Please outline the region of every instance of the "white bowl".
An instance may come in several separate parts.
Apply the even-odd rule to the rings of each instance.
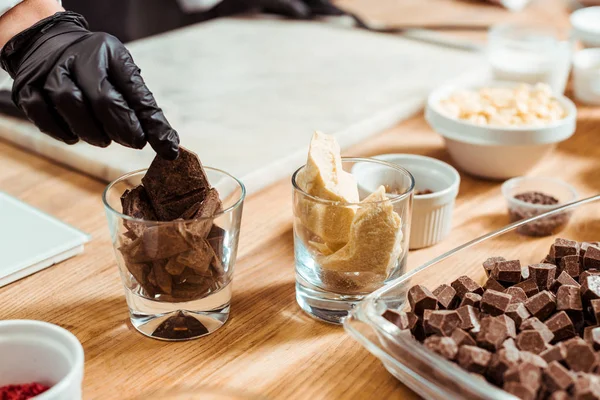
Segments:
[[[576,39],[580,40],[585,47],[600,47],[600,6],[592,7],[582,8],[572,13],[570,19],[572,27],[572,36]]]
[[[79,400],[82,396],[82,384],[84,368],[84,354],[82,346],[76,337],[68,331],[55,325],[39,321],[23,320],[7,320],[0,322],[0,386],[29,383],[35,382],[51,386],[49,390],[35,398],[39,400]]]
[[[446,163],[430,157],[408,154],[385,154],[372,157],[401,166],[410,172],[415,180],[415,192],[428,189],[434,192],[430,194],[414,195],[409,245],[410,249],[418,249],[431,246],[441,241],[449,234],[452,224],[452,214],[460,183],[460,175],[454,168]],[[382,181],[380,174],[384,172],[380,169],[374,168],[354,168],[352,172],[359,177],[358,182],[374,182],[373,186],[360,185],[359,192],[372,193]],[[372,174],[378,174],[377,178],[368,178]],[[389,186],[393,186],[394,182],[389,182]]]
[[[577,100],[581,102],[593,105],[600,105],[600,48],[590,48],[576,52],[574,58],[574,68],[573,72],[574,94]]]
[[[484,85],[464,87],[452,85],[445,86],[436,90],[429,96],[425,113],[426,120],[433,129],[444,137],[447,149],[459,168],[473,175],[496,180],[502,180],[525,174],[560,142],[569,138],[575,132],[577,111],[572,101],[560,94],[554,95],[567,112],[567,116],[561,120],[544,126],[511,127],[489,126],[479,125],[447,116],[441,110],[440,101],[448,97],[457,90],[471,89],[476,90],[482,87],[489,87],[514,86],[519,84],[512,82],[491,82]]]

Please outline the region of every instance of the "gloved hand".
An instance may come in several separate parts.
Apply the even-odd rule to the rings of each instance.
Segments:
[[[61,12],[43,20],[10,40],[4,47],[0,55],[2,66],[14,79],[12,97],[14,102],[41,131],[68,144],[76,143],[80,139],[96,146],[105,147],[113,141],[125,146],[141,150],[148,142],[157,153],[167,159],[175,159],[178,153],[179,139],[177,132],[168,123],[152,94],[145,85],[138,68],[128,51],[118,39],[105,33],[93,33],[88,30],[86,21],[81,15],[71,12]]]
[[[224,16],[231,15],[243,12],[256,11],[275,14],[297,19],[310,19],[319,16],[336,16],[343,15],[346,13],[326,0],[224,0],[213,9],[215,16]]]

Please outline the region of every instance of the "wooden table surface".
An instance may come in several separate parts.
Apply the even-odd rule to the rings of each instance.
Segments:
[[[93,235],[84,254],[0,289],[0,319],[34,319],[52,322],[71,330],[85,347],[84,399],[130,399],[147,392],[176,386],[182,388],[214,387],[247,392],[278,399],[417,398],[414,394],[390,375],[379,362],[339,327],[315,321],[301,311],[295,302],[291,202],[291,184],[285,180],[247,199],[245,206],[240,249],[235,274],[231,318],[225,327],[208,337],[185,343],[166,343],[147,338],[137,333],[131,326],[101,201],[101,192],[106,184],[0,142],[0,189]],[[600,193],[600,109],[581,107],[577,133],[532,171],[531,175],[559,177],[573,183],[582,196]],[[409,265],[414,266],[474,237],[504,225],[507,219],[498,183],[482,181],[463,175],[451,235],[442,243],[429,249],[410,253]],[[441,138],[429,129],[421,116],[417,116],[349,150],[346,154],[363,156],[392,152],[424,154],[450,162]],[[489,16],[495,22],[500,18],[515,18],[498,9],[461,2],[438,15],[448,15],[448,10],[455,10],[454,18],[468,15],[479,23]],[[565,25],[566,11],[556,2],[545,0],[535,4],[532,15],[542,11],[542,17],[560,16],[559,23]],[[396,3],[395,15],[406,18],[398,2],[381,0],[382,8]],[[406,1],[406,11],[425,1]],[[359,7],[360,0],[345,0],[353,7]]]

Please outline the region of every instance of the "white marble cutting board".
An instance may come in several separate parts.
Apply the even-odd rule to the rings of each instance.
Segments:
[[[135,42],[128,46],[167,117],[180,134],[182,144],[198,153],[204,164],[224,169],[243,180],[251,193],[289,175],[305,160],[308,143],[314,129],[335,134],[344,148],[392,125],[418,111],[430,90],[447,80],[477,80],[485,74],[485,64],[481,55],[434,46],[393,36],[377,34],[315,22],[297,22],[268,19],[221,19]],[[126,172],[147,167],[154,156],[149,146],[141,152],[113,145],[106,149],[94,148],[84,143],[68,146],[41,135],[33,125],[0,117],[0,137],[102,179],[111,180]]]

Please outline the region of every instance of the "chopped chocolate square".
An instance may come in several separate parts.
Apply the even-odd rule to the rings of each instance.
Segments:
[[[525,362],[511,368],[506,372],[504,376],[505,382],[512,382],[519,383],[531,389],[535,393],[540,388],[541,384],[542,372],[540,368],[531,363]]]
[[[402,330],[410,330],[414,328],[418,321],[418,317],[411,312],[397,311],[387,309],[382,316]]]
[[[514,286],[513,286],[504,290],[504,294],[505,293],[511,296],[511,300],[510,302],[511,304],[516,303],[524,303],[528,298],[525,292],[522,288]]]
[[[430,309],[425,309],[422,318],[422,323],[425,335],[429,335],[434,334],[434,330],[433,329],[430,325],[429,323],[430,317],[434,310]]]
[[[541,369],[543,369],[547,368],[548,364],[547,363],[540,355],[526,351],[521,351],[520,354],[520,359],[522,363],[529,363]]]
[[[574,379],[568,370],[557,361],[553,361],[548,364],[548,368],[545,369],[543,373],[543,381],[547,389],[551,392],[560,390],[565,391],[569,390],[574,383]]]
[[[551,393],[549,398],[547,399],[550,400],[570,400],[571,397],[567,392],[563,391],[557,391],[552,393]]]
[[[144,187],[140,185],[130,190],[126,190],[121,197],[121,201],[123,213],[133,218],[148,221],[156,221],[157,217]],[[134,221],[129,221],[125,220],[123,225],[137,237],[141,236],[146,226],[146,224]]]
[[[433,310],[437,309],[437,299],[425,286],[417,285],[410,288],[408,292],[408,300],[411,308],[413,312],[417,315],[423,315],[424,311],[428,309]]]
[[[578,286],[564,285],[558,289],[556,296],[557,302],[557,310],[559,311],[563,310],[568,311],[576,310],[581,312],[583,309],[581,298],[580,290]]]
[[[545,290],[530,298],[525,302],[526,309],[535,317],[543,321],[551,315],[555,311],[556,307],[556,300],[555,296],[550,292]]]
[[[566,349],[566,354],[565,361],[571,370],[578,372],[592,372],[597,363],[596,357],[594,352],[590,345],[580,338],[574,338],[565,343]]]
[[[200,204],[193,217],[194,220],[186,223],[186,230],[191,234],[203,238],[207,238],[213,226],[213,217],[222,207],[219,195],[219,193],[213,188],[207,191],[205,197]]]
[[[543,352],[546,348],[546,343],[540,332],[535,330],[525,330],[518,334],[516,339],[516,343],[519,350],[531,352],[535,354],[539,354]]]
[[[445,284],[442,284],[435,289],[432,293],[437,299],[439,308],[442,309],[454,309],[459,300],[458,296],[456,294],[456,290],[449,285]]]
[[[464,297],[465,294],[470,292],[482,295],[484,291],[482,287],[473,280],[467,276],[461,276],[454,281],[451,285],[457,292],[457,293],[460,298]]]
[[[519,260],[511,260],[509,261],[500,261],[496,262],[491,274],[491,278],[504,283],[512,284],[520,282],[521,278],[521,265]]]
[[[458,352],[458,347],[452,338],[448,337],[438,336],[429,336],[423,343],[428,349],[436,353],[449,360],[454,360]]]
[[[542,322],[537,318],[533,317],[526,320],[521,324],[520,328],[523,332],[523,330],[536,330],[541,333],[546,343],[550,343],[553,339],[554,335],[550,329]]]
[[[481,327],[479,332],[476,336],[476,341],[479,346],[493,352],[500,348],[502,344],[511,334],[509,325],[507,326],[506,320],[489,316],[491,317],[486,317],[481,320]],[[514,322],[513,324],[513,331],[514,329]]]
[[[580,278],[580,283],[581,285],[580,290],[583,298],[589,301],[596,299],[600,299],[600,275],[588,275],[584,276],[585,272]]]
[[[480,327],[480,321],[477,310],[470,305],[460,307],[456,310],[461,320],[460,328],[464,330],[470,330],[474,329],[478,331]]]
[[[501,386],[504,381],[504,375],[509,369],[518,365],[520,356],[517,348],[502,348],[492,355],[487,371],[486,375],[491,382]]]
[[[450,336],[454,330],[461,325],[461,319],[457,311],[451,310],[439,310],[435,311],[432,311],[429,317],[428,323],[433,332],[443,336]]]
[[[536,400],[536,392],[526,385],[516,382],[508,381],[510,382],[505,382],[502,388],[505,391],[522,400]]]
[[[498,291],[490,290],[486,290],[482,297],[481,306],[481,310],[493,316],[496,316],[505,313],[507,310],[511,300],[511,296],[507,294]]]
[[[531,278],[535,281],[540,291],[549,289],[551,285],[555,278],[556,270],[557,266],[550,264],[532,264],[534,265],[529,265],[529,269]]]
[[[548,346],[540,355],[548,364],[554,361],[563,362],[566,356],[566,348],[563,346],[556,345],[554,346]]]
[[[484,285],[484,289],[487,290],[493,290],[501,292],[505,291],[505,287],[500,283],[494,279],[493,278],[489,278]]]
[[[473,346],[462,346],[459,350],[457,360],[459,365],[467,371],[476,373],[480,374],[484,374],[489,363],[491,359],[491,353],[483,349]]]
[[[521,282],[513,286],[513,287],[517,287],[523,289],[528,297],[531,297],[539,293],[539,290],[536,282],[532,279],[528,279],[526,280]]]
[[[600,327],[596,326],[589,326],[585,328],[584,327],[583,339],[597,351],[600,350]]]
[[[571,255],[579,255],[579,246],[576,241],[560,238],[556,238],[553,246],[554,250],[554,257],[558,259]]]
[[[580,261],[579,256],[575,255],[567,256],[562,258],[560,262],[558,271],[563,271],[573,278],[577,278],[583,271],[583,267]]]
[[[563,271],[558,277],[552,284],[551,287],[551,291],[556,294],[561,286],[566,285],[578,287],[580,286],[578,282],[570,276],[568,275],[566,271]]]
[[[460,328],[456,328],[452,333],[450,337],[452,338],[459,347],[465,345],[477,346],[476,345],[476,343],[472,336],[470,335],[464,330]]]
[[[590,246],[586,251],[583,260],[583,266],[585,270],[592,269],[600,269],[600,248],[594,246]]]
[[[552,332],[554,336],[553,343],[576,336],[575,328],[571,320],[565,311],[562,311],[555,314],[546,321],[545,324],[548,328]]]
[[[520,326],[524,320],[528,319],[531,316],[524,305],[524,303],[513,303],[509,305],[505,315],[511,318],[514,322],[516,326]]]
[[[460,303],[459,307],[463,307],[464,306],[469,305],[475,308],[476,309],[480,309],[481,301],[482,297],[478,294],[469,292],[465,294]]]
[[[497,262],[503,261],[507,261],[504,257],[491,257],[484,261],[483,263],[483,267],[486,273],[486,276],[490,276]]]

